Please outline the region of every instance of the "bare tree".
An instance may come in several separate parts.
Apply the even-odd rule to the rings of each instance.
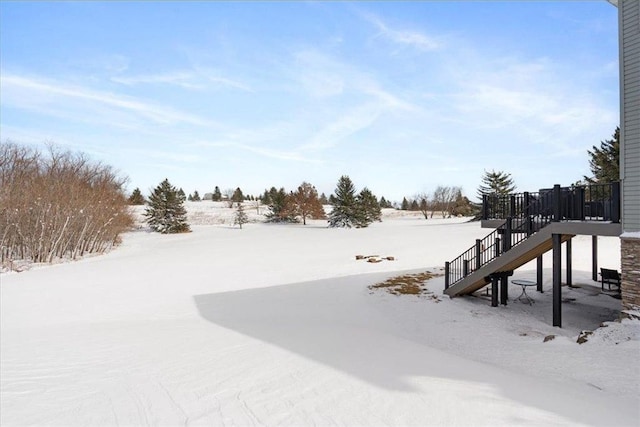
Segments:
[[[456,200],[457,195],[461,192],[461,187],[451,186],[439,186],[434,190],[433,197],[434,207],[441,211],[442,218],[451,217],[451,210]]]
[[[74,259],[87,253],[102,253],[118,242],[120,234],[131,226],[133,222],[124,190],[126,179],[121,178],[108,166],[92,162],[84,155],[60,151],[51,146],[45,156],[36,150],[6,142],[0,144],[0,263],[11,266],[13,260],[21,259],[36,262],[50,262],[58,258],[69,257]]]
[[[427,192],[422,192],[415,195],[414,198],[418,203],[418,207],[420,211],[427,220],[428,220],[431,206],[430,196]],[[433,215],[433,211],[431,209],[431,216]]]
[[[231,188],[228,188],[224,190],[223,195],[223,200],[226,201],[229,208],[233,208],[234,203],[233,196],[235,192],[235,190]]]

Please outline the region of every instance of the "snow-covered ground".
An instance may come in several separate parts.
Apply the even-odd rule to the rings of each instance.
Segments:
[[[617,321],[621,301],[599,291],[599,284],[591,280],[591,237],[574,237],[573,282],[581,287],[563,289],[563,329],[551,327],[550,257],[545,259],[545,293],[529,292],[536,302],[532,306],[513,301],[521,289],[511,284],[509,305],[493,308],[484,296],[451,299],[442,295],[443,277],[437,277],[426,284],[433,295],[393,295],[369,286],[401,273],[439,269],[490,231],[460,219],[423,219],[412,213],[385,211],[385,220],[364,229],[327,229],[325,220],[303,225],[246,224],[242,230],[232,226],[233,211],[211,202],[188,203],[192,234],[160,235],[141,230],[125,234],[122,246],[103,256],[0,275],[0,425],[253,425],[276,426],[338,425],[343,426],[415,425],[640,425],[640,321]],[[619,239],[599,238],[600,266],[619,269]],[[513,278],[535,278],[535,262],[518,269]],[[395,260],[369,264],[355,255],[393,256]],[[575,343],[581,330],[595,330],[584,345]]]

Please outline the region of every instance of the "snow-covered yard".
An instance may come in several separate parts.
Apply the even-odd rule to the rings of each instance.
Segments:
[[[232,211],[208,202],[187,205],[193,225],[189,234],[163,236],[142,230],[125,234],[123,245],[107,255],[0,276],[1,425],[252,425],[277,426],[335,425],[350,426],[408,425],[639,425],[640,421],[640,321],[617,321],[621,301],[599,292],[599,285],[591,280],[591,237],[574,238],[573,282],[581,287],[563,290],[563,329],[551,327],[551,293],[529,292],[536,301],[532,306],[513,301],[521,289],[511,284],[509,305],[493,309],[483,296],[452,299],[442,296],[443,278],[438,276],[427,283],[431,296],[395,295],[368,287],[398,274],[428,270],[439,273],[441,266],[491,231],[460,219],[430,219],[387,211],[384,220],[365,229],[327,229],[325,221],[312,221],[308,226],[253,223],[241,230],[230,225]],[[619,269],[619,239],[599,238],[600,265]],[[515,272],[514,278],[535,278],[535,262]],[[355,255],[393,256],[395,260],[369,264]],[[583,345],[575,343],[581,330],[594,330],[605,322]],[[550,291],[550,267],[545,272],[546,291]]]

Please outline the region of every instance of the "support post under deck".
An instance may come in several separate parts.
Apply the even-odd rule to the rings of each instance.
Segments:
[[[541,255],[537,257],[537,291],[539,292],[543,292],[543,256]]]
[[[553,319],[553,326],[562,327],[561,310],[561,299],[562,295],[561,286],[561,234],[553,234],[552,237],[553,265]]]
[[[596,236],[592,236],[592,280],[597,282],[598,280],[597,269],[598,271],[598,237]]]
[[[572,285],[572,240],[570,239],[566,241],[566,282],[567,286],[571,287]]]
[[[503,273],[500,277],[500,303],[503,305],[507,305],[508,297],[508,277],[506,273]]]
[[[492,275],[491,278],[491,286],[492,291],[491,300],[491,306],[493,307],[497,307],[498,305],[498,283],[499,277],[496,275]]]

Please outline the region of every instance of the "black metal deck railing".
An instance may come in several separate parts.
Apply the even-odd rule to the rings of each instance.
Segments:
[[[561,187],[557,185],[550,189],[542,189],[537,192],[528,192],[505,195],[483,195],[482,219],[487,220],[491,219],[522,218],[528,215],[547,216],[552,216],[557,220],[601,221],[620,222],[620,182],[600,184],[592,184],[581,186]]]
[[[507,195],[483,196],[482,219],[505,220],[503,224],[482,239],[477,239],[474,245],[452,261],[445,263],[445,289],[492,261],[552,222],[565,221],[607,221],[616,223],[620,221],[620,183],[594,184],[584,186],[562,187],[558,185],[551,189],[542,189],[535,193],[526,192]]]

